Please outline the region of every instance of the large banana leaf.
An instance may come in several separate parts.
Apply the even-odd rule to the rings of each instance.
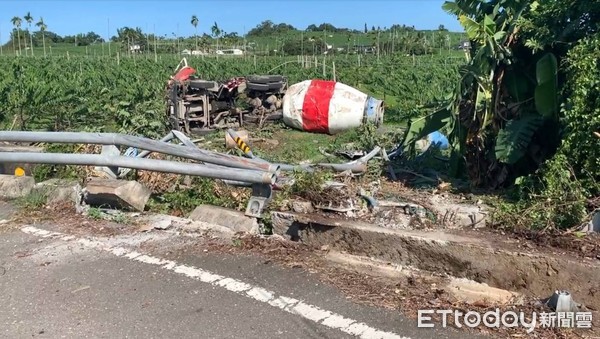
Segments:
[[[546,118],[555,118],[558,112],[558,84],[557,75],[558,69],[556,57],[551,53],[547,53],[537,62],[536,69],[537,86],[535,90],[535,105],[538,112]]]
[[[542,124],[545,119],[537,113],[523,114],[520,118],[511,120],[507,123],[504,129],[500,130],[497,136],[495,150],[496,159],[507,164],[514,164],[520,160],[525,154],[534,134]]]
[[[460,17],[459,15],[459,21],[464,28],[467,35],[469,39],[473,40],[478,38],[480,34],[481,26],[480,24],[465,15],[461,15]]]
[[[511,97],[517,102],[522,102],[531,97],[530,88],[530,82],[528,78],[520,73],[513,70],[510,70],[505,73],[504,82]]]

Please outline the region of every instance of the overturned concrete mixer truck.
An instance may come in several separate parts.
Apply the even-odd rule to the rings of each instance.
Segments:
[[[232,78],[221,82],[203,79],[195,75],[197,70],[189,66],[185,57],[175,70],[175,75],[168,81],[166,91],[166,113],[168,121],[173,129],[189,134],[245,125],[249,123],[262,126],[266,123],[283,120],[290,127],[308,132],[334,134],[360,126],[368,121],[379,125],[383,122],[384,108],[383,102],[342,83],[325,80],[306,80],[288,87],[287,78],[281,75],[256,75]]]

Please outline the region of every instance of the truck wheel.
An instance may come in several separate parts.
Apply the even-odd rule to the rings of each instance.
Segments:
[[[247,88],[251,90],[262,91],[268,91],[270,88],[269,84],[255,83],[247,83]]]
[[[265,84],[273,82],[280,82],[284,80],[282,75],[255,75],[254,76],[250,76],[247,78],[248,82],[255,83]]]
[[[211,81],[201,80],[190,80],[189,82],[189,86],[193,88],[202,89],[209,89],[214,87],[215,86],[215,82]]]
[[[268,84],[270,90],[280,90],[284,85],[284,83],[282,82],[273,82]]]

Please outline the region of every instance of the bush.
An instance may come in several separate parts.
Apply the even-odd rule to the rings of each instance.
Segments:
[[[574,168],[576,176],[593,196],[597,196],[600,192],[598,181],[600,177],[600,138],[594,135],[594,132],[600,132],[600,33],[584,39],[568,53],[567,61],[568,73],[566,92],[568,98],[563,108],[565,131],[565,135],[559,152],[567,156]]]
[[[587,214],[586,208],[587,192],[574,174],[574,172],[565,155],[557,153],[553,158],[545,162],[536,173],[525,177],[518,178],[513,193],[514,202],[499,203],[493,219],[499,221],[496,226],[536,230],[550,228],[564,229],[579,225]]]
[[[556,154],[542,165],[535,174],[517,179],[515,190],[517,202],[500,203],[494,217],[501,226],[524,227],[532,229],[555,228],[565,229],[578,225],[583,222],[588,214],[587,200],[600,194],[600,187],[597,182],[600,177],[600,138],[595,136],[594,132],[600,131],[600,33],[584,39],[568,53],[566,60],[567,77],[563,95],[567,98],[562,109],[563,141]]]

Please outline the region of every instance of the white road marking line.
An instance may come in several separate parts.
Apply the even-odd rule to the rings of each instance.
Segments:
[[[158,266],[162,268],[214,286],[221,287],[232,292],[242,295],[278,308],[289,313],[301,316],[316,323],[365,339],[411,339],[391,332],[381,331],[367,325],[306,303],[296,299],[283,296],[276,296],[275,292],[267,290],[258,286],[254,286],[233,278],[226,277],[195,267],[177,264],[176,262],[155,257],[116,246],[111,247],[97,240],[91,240],[49,231],[30,226],[22,227],[21,232],[46,238],[55,237],[65,241],[76,241],[84,246],[108,252],[116,256],[126,258],[143,263]]]

